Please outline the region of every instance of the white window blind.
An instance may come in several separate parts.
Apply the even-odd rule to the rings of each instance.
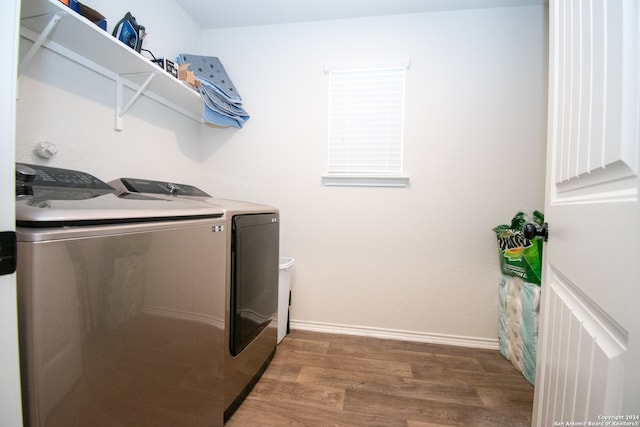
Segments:
[[[405,76],[406,65],[399,66],[336,70],[329,70],[330,81],[328,167],[328,175],[361,175],[387,177],[398,177],[402,175],[404,108]]]

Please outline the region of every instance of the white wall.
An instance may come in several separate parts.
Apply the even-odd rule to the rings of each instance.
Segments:
[[[140,2],[132,12],[151,34],[147,44],[159,57],[198,51],[220,57],[240,92],[252,117],[243,130],[204,127],[148,99],[141,99],[125,117],[124,132],[113,131],[115,83],[43,49],[19,79],[16,160],[41,163],[30,152],[35,141],[51,140],[60,151],[49,165],[82,169],[107,180],[125,175],[195,183],[220,196],[269,203],[282,209],[281,253],[295,258],[292,317],[301,326],[334,325],[364,331],[401,331],[421,337],[460,336],[494,343],[497,333],[497,257],[492,226],[508,221],[518,209],[543,207],[546,88],[546,8],[530,7],[461,11],[206,31],[194,34],[192,24],[168,0],[157,8],[155,2]],[[322,187],[320,179],[326,168],[327,82],[324,65],[383,60],[408,57],[405,151],[405,171],[411,178],[411,187],[402,189]],[[120,0],[101,10],[109,19],[110,29],[130,6]],[[183,29],[179,40],[150,45],[164,33],[155,30],[176,24]]]
[[[497,293],[498,265],[495,237],[490,228],[508,221],[518,209],[543,207],[546,110],[546,8],[526,7],[448,12],[203,31],[203,53],[220,57],[252,117],[242,131],[203,128],[201,142],[206,178],[216,195],[274,204],[281,209],[281,254],[295,258],[291,316],[298,326],[372,333],[390,332],[434,339],[440,335],[466,337],[495,344],[497,333]],[[322,187],[320,179],[326,168],[328,82],[323,70],[325,64],[359,63],[399,58],[412,60],[406,83],[405,173],[412,179],[408,189]]]
[[[124,118],[124,131],[114,131],[116,86],[113,80],[97,74],[46,49],[41,49],[33,61],[19,78],[19,99],[17,103],[17,126],[16,161],[48,164],[52,166],[84,170],[106,180],[124,176],[163,179],[179,182],[201,183],[199,143],[201,125],[143,96]],[[171,0],[137,2],[135,6],[120,0],[96,5],[86,3],[97,9],[108,18],[109,31],[129,9],[142,25],[146,25],[150,35],[142,46],[153,51],[156,56],[174,57],[180,52],[179,44],[189,51],[198,48],[200,31],[180,8]],[[32,153],[33,144],[44,140],[53,142],[58,147],[58,155],[50,161],[39,160]],[[31,43],[21,38],[21,52],[25,50]],[[125,103],[132,93],[126,92]]]

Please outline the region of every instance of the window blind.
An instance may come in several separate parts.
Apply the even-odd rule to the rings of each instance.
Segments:
[[[343,174],[383,176],[400,176],[402,171],[405,75],[406,66],[335,70],[329,70],[330,80],[328,174]]]

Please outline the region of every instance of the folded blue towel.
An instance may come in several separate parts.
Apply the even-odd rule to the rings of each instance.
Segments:
[[[231,126],[241,128],[250,117],[248,113],[242,108],[242,100],[240,96],[219,59],[215,57],[187,54],[180,54],[177,59],[177,64],[190,64],[189,68],[200,82],[199,92],[204,101],[203,116],[206,121],[217,125],[227,127]]]
[[[244,124],[245,120],[239,117],[229,117],[221,114],[215,111],[210,108],[205,104],[205,108],[203,112],[203,116],[206,121],[212,124],[224,127],[232,127],[241,128]]]

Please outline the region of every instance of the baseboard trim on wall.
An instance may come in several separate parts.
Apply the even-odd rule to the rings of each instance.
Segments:
[[[498,350],[498,339],[493,339],[426,333],[378,328],[335,324],[319,322],[313,322],[290,320],[290,327],[292,329],[328,333],[361,336],[419,342],[477,348]]]

